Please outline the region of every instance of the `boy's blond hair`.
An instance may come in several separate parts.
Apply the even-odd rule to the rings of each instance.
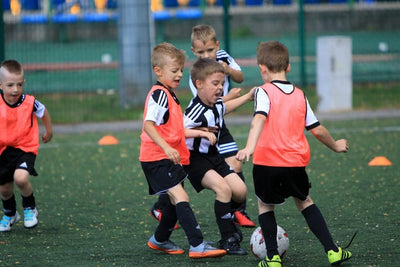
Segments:
[[[177,48],[173,45],[169,43],[164,42],[157,45],[153,48],[151,59],[152,67],[162,67],[167,64],[169,59],[171,59],[179,64],[183,66],[185,62],[186,58],[185,51]]]
[[[205,43],[211,40],[215,42],[217,42],[216,33],[213,27],[209,25],[197,25],[192,28],[191,41],[192,47],[195,41],[201,41],[204,43]]]
[[[215,73],[220,72],[224,74],[225,74],[225,68],[221,64],[214,60],[207,58],[199,58],[193,65],[191,71],[191,78],[194,85],[196,85],[196,80],[200,80],[202,81],[206,80],[207,77]]]
[[[264,42],[258,44],[257,51],[257,63],[260,65],[265,65],[268,69],[270,71],[274,73],[280,72],[282,71],[286,71],[289,65],[289,53],[287,47],[283,44],[277,41],[270,41]]]
[[[23,74],[23,69],[21,65],[18,61],[14,60],[5,60],[1,63],[0,72],[0,81],[2,81],[4,76],[4,72],[5,70],[10,73],[17,74]]]

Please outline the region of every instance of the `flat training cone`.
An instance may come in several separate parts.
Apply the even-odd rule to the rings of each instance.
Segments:
[[[387,159],[387,158],[383,156],[380,156],[376,157],[372,160],[370,161],[368,165],[371,166],[391,166],[392,164],[392,162]]]
[[[117,140],[114,136],[108,135],[107,135],[103,137],[98,141],[99,146],[100,145],[114,145],[119,143],[118,138]]]

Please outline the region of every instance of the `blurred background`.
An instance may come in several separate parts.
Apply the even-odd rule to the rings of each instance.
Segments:
[[[123,2],[138,5],[135,1],[142,2],[148,7],[151,20],[152,44],[167,41],[186,51],[188,62],[180,88],[184,99],[188,94],[188,77],[190,64],[195,59],[190,50],[190,40],[191,28],[197,24],[210,24],[216,29],[221,48],[227,50],[242,67],[245,79],[239,86],[248,88],[262,83],[255,60],[257,42],[277,39],[289,47],[292,69],[287,78],[311,93],[315,92],[317,38],[324,36],[350,36],[352,57],[351,75],[353,87],[394,86],[400,94],[400,0],[203,0],[137,0]],[[0,47],[2,59],[16,59],[24,65],[26,80],[25,92],[36,96],[50,110],[54,123],[71,123],[95,121],[128,120],[140,118],[141,105],[123,105],[121,99],[119,66],[120,58],[119,26],[129,30],[129,25],[122,25],[119,19],[121,1],[115,0],[2,0],[3,41]],[[386,95],[383,89],[381,98],[398,96]],[[151,87],[141,89],[146,93]]]

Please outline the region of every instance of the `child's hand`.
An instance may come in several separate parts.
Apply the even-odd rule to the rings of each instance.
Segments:
[[[245,148],[241,150],[236,154],[236,159],[243,163],[247,161],[247,162],[249,161],[252,154],[247,148]]]
[[[165,149],[164,152],[171,161],[175,164],[179,164],[180,162],[180,155],[177,150],[171,147],[169,147]]]
[[[254,95],[257,88],[258,87],[254,87],[247,93],[249,96],[249,101],[253,101],[254,99]]]
[[[49,133],[47,132],[42,135],[42,139],[43,143],[45,143],[49,142],[52,138],[52,133]]]
[[[217,139],[216,135],[214,133],[210,132],[204,132],[203,137],[206,138],[207,138],[211,145],[214,145],[216,143]]]
[[[347,152],[349,148],[348,143],[346,139],[341,139],[336,141],[335,142],[335,152],[342,152],[346,153]]]

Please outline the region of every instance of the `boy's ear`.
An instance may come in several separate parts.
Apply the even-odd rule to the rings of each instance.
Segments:
[[[216,42],[217,50],[221,49],[220,48],[220,42],[217,40]]]
[[[266,65],[260,64],[258,64],[261,74],[265,74],[267,71],[267,69]]]
[[[202,81],[200,80],[196,80],[194,86],[195,84],[196,89],[200,89],[202,86]]]
[[[153,68],[153,72],[154,72],[156,76],[160,76],[161,74],[161,68],[157,66],[156,66],[154,67]]]
[[[286,68],[286,73],[289,73],[291,69],[291,65],[289,62],[287,69]]]

